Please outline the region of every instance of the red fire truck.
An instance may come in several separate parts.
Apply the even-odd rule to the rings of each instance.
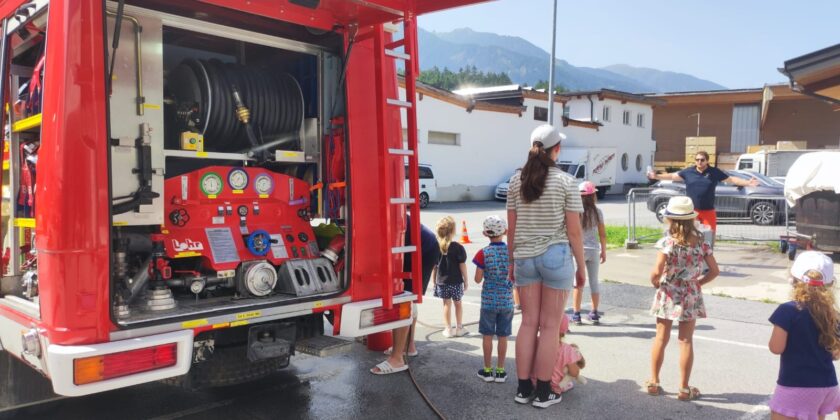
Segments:
[[[291,354],[324,335],[324,317],[331,322],[334,334],[352,337],[375,334],[408,324],[419,296],[403,291],[402,279],[419,277],[419,254],[408,273],[403,270],[403,257],[418,248],[404,242],[406,230],[419,239],[419,216],[406,221],[406,212],[418,215],[418,172],[414,80],[417,73],[416,15],[477,2],[480,0],[134,0],[118,2],[85,0],[0,1],[3,35],[0,47],[0,79],[8,163],[3,170],[2,257],[3,275],[0,290],[0,353],[10,378],[22,365],[48,378],[56,395],[77,396],[164,379],[196,386],[227,384],[249,380],[288,365]],[[401,99],[397,83],[398,67],[405,69],[406,95]],[[410,191],[404,191],[405,165],[409,168]],[[406,120],[407,138],[403,139],[401,118]]]

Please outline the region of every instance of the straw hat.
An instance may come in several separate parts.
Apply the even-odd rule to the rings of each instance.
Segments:
[[[694,210],[694,205],[690,198],[686,196],[675,196],[670,199],[665,209],[661,211],[662,216],[674,220],[686,220],[693,219],[698,215]]]

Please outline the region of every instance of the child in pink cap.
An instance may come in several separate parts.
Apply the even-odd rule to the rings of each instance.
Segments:
[[[832,288],[834,280],[833,263],[829,257],[817,251],[806,251],[798,256],[791,269],[793,286],[792,301],[780,305],[769,319],[774,326],[768,347],[772,353],[781,355],[779,374],[775,391],[769,405],[772,411],[772,419],[817,419],[840,410],[840,390],[833,362],[840,357],[840,337],[838,331],[840,316],[835,308],[835,300]]]

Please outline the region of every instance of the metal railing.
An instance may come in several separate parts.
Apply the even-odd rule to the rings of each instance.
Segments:
[[[718,191],[715,201],[717,220],[716,240],[755,242],[764,241],[777,241],[795,226],[795,212],[787,205],[783,197],[770,195],[748,194],[732,186],[731,194],[722,194]],[[666,228],[659,213],[667,204],[668,200],[679,193],[664,193],[660,188],[634,188],[627,193],[627,224],[628,232],[625,244],[626,248],[635,248],[643,240],[652,237],[660,237]]]

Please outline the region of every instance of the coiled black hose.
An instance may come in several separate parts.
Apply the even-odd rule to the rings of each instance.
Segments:
[[[191,121],[194,129],[203,134],[206,148],[223,151],[241,151],[253,148],[248,138],[244,125],[237,117],[233,89],[238,91],[244,104],[250,111],[250,123],[255,129],[262,144],[273,143],[285,139],[298,140],[304,116],[304,103],[302,91],[297,81],[289,74],[213,60],[186,59],[171,72],[167,79],[167,91],[175,100],[174,117],[186,128]]]

